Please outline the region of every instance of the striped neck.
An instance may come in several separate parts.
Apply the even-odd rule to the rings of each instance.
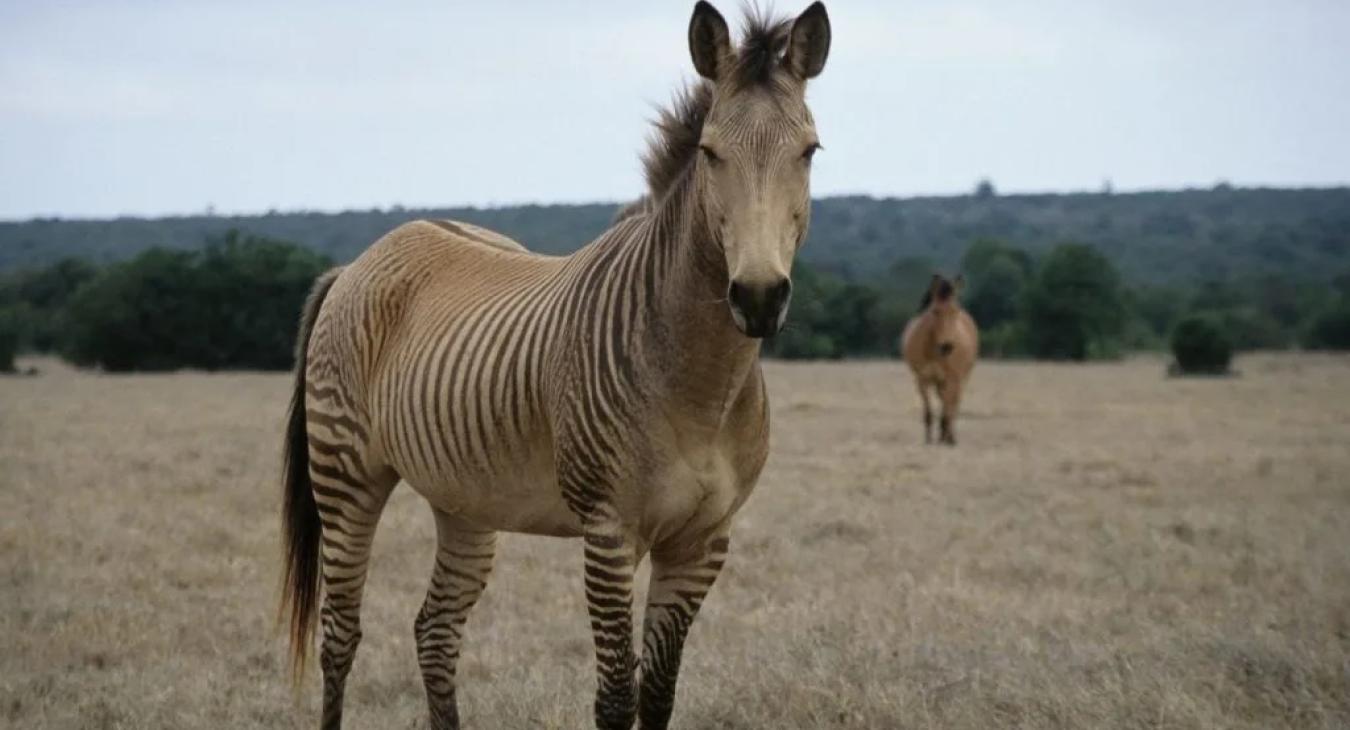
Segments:
[[[658,370],[668,391],[704,410],[713,409],[724,415],[752,368],[757,365],[761,341],[742,334],[732,320],[727,299],[729,276],[722,246],[708,226],[697,175],[690,171],[667,195],[649,217],[650,229],[643,240],[651,249],[648,261],[655,279],[655,301],[650,315],[656,325],[648,329],[646,360]]]

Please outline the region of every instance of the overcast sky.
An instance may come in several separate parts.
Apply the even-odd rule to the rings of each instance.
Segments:
[[[427,3],[252,0],[205,2],[0,0],[0,218],[217,212],[614,200],[634,197],[641,189],[638,157],[654,105],[693,73],[685,41],[691,2],[525,0]],[[1119,0],[890,0],[832,1],[832,56],[808,92],[823,143],[814,178],[815,194],[915,195],[963,193],[987,175],[1001,191],[1094,190],[1109,178],[1118,190],[1209,186],[1222,179],[1240,185],[1329,185],[1350,182],[1350,0]],[[734,26],[740,15],[735,2],[719,3]],[[779,1],[779,10],[797,13],[805,4]]]

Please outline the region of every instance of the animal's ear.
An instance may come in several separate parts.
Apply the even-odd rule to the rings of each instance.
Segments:
[[[959,294],[963,291],[965,284],[964,274],[958,274],[953,281],[954,288],[957,294]]]
[[[934,273],[930,281],[930,285],[929,289],[930,293],[936,294],[942,281],[942,276],[938,273]]]
[[[799,79],[806,80],[816,77],[824,68],[830,47],[831,35],[830,23],[824,4],[817,0],[797,17],[790,32],[787,48],[784,57],[784,63],[789,71]]]
[[[716,81],[731,57],[731,49],[730,36],[725,19],[711,4],[703,0],[699,0],[695,6],[688,31],[691,56],[696,70],[704,78]]]

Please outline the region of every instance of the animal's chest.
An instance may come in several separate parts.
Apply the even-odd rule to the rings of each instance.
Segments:
[[[739,442],[728,438],[672,448],[659,459],[653,473],[642,511],[643,531],[655,544],[672,537],[688,537],[705,533],[723,523],[743,504],[755,485],[763,460],[754,453],[761,448],[759,444]]]

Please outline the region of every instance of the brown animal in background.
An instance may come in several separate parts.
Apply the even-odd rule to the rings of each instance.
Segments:
[[[933,415],[928,393],[930,387],[936,391],[942,403],[939,439],[941,443],[955,445],[954,423],[962,391],[978,356],[978,329],[974,319],[959,305],[958,296],[964,280],[960,275],[952,282],[936,273],[921,302],[919,313],[907,323],[900,344],[901,353],[913,372],[917,388],[924,405],[925,442],[931,443]]]

